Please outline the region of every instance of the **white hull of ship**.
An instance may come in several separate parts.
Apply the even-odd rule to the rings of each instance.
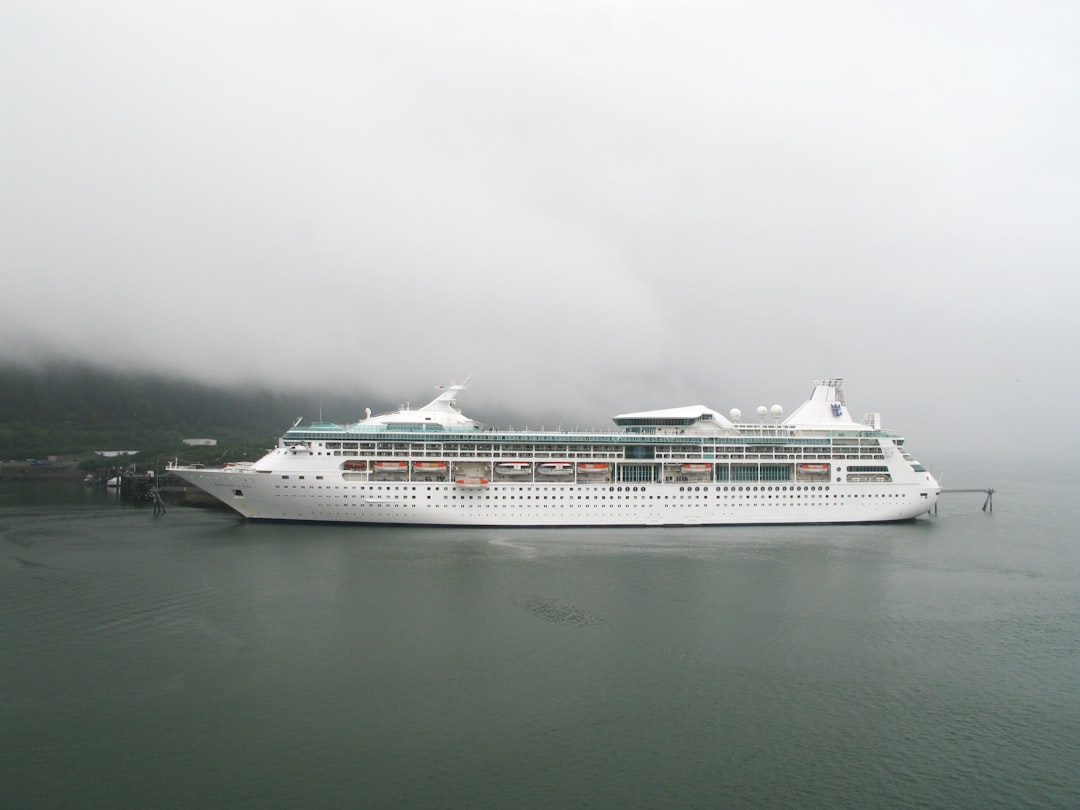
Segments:
[[[518,481],[475,488],[446,483],[382,481],[354,484],[328,471],[317,480],[313,469],[298,471],[283,480],[280,470],[261,474],[249,468],[242,471],[176,468],[174,473],[209,493],[245,517],[256,520],[498,527],[722,525],[857,523],[910,520],[931,511],[941,490],[936,483],[838,483],[802,487],[761,483],[746,485],[653,483],[640,485],[539,482],[524,490]]]

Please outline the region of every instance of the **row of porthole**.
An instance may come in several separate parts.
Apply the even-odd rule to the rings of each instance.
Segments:
[[[374,506],[386,510],[406,508],[415,509],[420,505],[414,502],[401,501],[393,503],[369,504],[341,504],[346,507],[365,507],[369,509]],[[762,507],[769,506],[784,507],[796,505],[787,503],[767,504],[763,502],[747,501],[748,502],[724,504],[724,508]],[[503,503],[479,503],[468,505],[477,508],[515,509],[514,505]],[[595,507],[605,507],[620,508],[629,507],[629,504],[618,504],[586,503],[577,505],[576,509],[585,509]],[[670,503],[650,505],[650,508],[682,508],[682,504]],[[818,506],[844,506],[845,504],[843,500],[824,502]],[[429,504],[429,508],[439,509],[441,504]],[[855,495],[849,497],[871,497],[864,495]],[[536,503],[536,508],[542,505]],[[386,513],[384,510],[376,513]],[[449,508],[451,504],[444,504]],[[550,504],[543,504],[545,508]]]
[[[747,486],[715,487],[716,492],[725,491],[789,491],[827,491],[831,488],[826,484],[825,486],[759,486]],[[685,487],[685,491],[709,491],[709,487]],[[680,487],[680,491],[684,491],[684,487]]]
[[[767,491],[793,491],[791,492],[800,491],[827,491],[831,488],[829,486],[803,487],[756,487],[717,487],[716,492],[725,491],[723,492],[734,491],[742,492],[744,491],[748,492]],[[709,492],[709,487],[680,487],[680,492],[686,491],[687,492],[702,491]],[[643,492],[647,491],[646,487],[626,487],[625,492]],[[624,487],[611,487],[608,491],[616,491],[620,492],[624,491]],[[875,497],[879,495],[876,495],[861,494],[863,495],[855,496],[850,495],[847,497]],[[312,487],[299,486],[293,488],[302,489],[316,489],[316,487]],[[290,488],[287,484],[284,488],[288,489]],[[382,487],[373,488],[374,489],[382,489]],[[573,499],[574,495],[570,495],[571,499]],[[366,489],[364,486],[359,489]],[[532,490],[529,487],[526,491]],[[579,494],[578,499],[582,498]],[[403,489],[409,489],[407,486]],[[417,488],[413,487],[411,488],[414,490]],[[318,489],[322,489],[322,487],[318,487]],[[889,493],[887,494],[891,495],[894,493]],[[548,498],[544,495],[544,499]],[[393,488],[398,490],[398,487]],[[275,488],[281,488],[276,486]],[[529,496],[530,499],[533,496]]]
[[[497,500],[504,499],[515,500],[517,496],[509,495],[497,496],[485,495],[447,495],[443,494],[443,499],[451,499],[455,500],[459,499],[478,500],[489,500],[493,498]],[[853,498],[904,497],[899,493],[872,493],[856,493],[852,494],[825,497],[834,497],[838,499],[847,498]],[[546,495],[542,497],[539,495],[534,496],[530,495],[528,496],[520,496],[520,500],[548,500],[549,496]],[[416,500],[417,495],[411,495],[404,498],[395,497],[395,502],[402,502],[408,499]],[[662,496],[656,495],[655,500],[667,500],[670,498],[674,499],[675,496]],[[551,495],[550,500],[563,500],[566,496],[559,496]],[[577,495],[576,500],[589,500],[591,496],[585,496]],[[759,497],[771,499],[775,496],[753,495],[755,499]],[[346,494],[342,497],[346,499],[350,497],[355,498],[359,496]],[[314,489],[314,487],[294,487],[294,489]],[[606,500],[606,496],[595,496],[597,500]],[[234,490],[234,495],[242,495],[242,491],[238,490]],[[568,496],[571,501],[575,500],[575,496]],[[654,496],[650,495],[648,500],[653,500]],[[747,498],[752,496],[744,495],[739,497]],[[316,497],[313,495],[308,495],[305,497]],[[724,498],[725,500],[729,497],[725,494]],[[431,499],[430,494],[427,499]],[[613,495],[612,500],[616,499]],[[644,498],[644,494],[640,497]],[[794,497],[802,497],[801,495]],[[289,490],[289,487],[284,488]],[[639,496],[632,496],[636,498]],[[736,496],[730,496],[734,498]]]
[[[391,509],[403,507],[409,507],[416,508],[419,504],[403,501],[390,504],[384,503],[376,505],[384,509]],[[762,506],[766,506],[766,503],[750,502],[745,503],[731,504],[725,504],[726,507]],[[500,507],[504,509],[514,507],[505,503],[499,504],[481,503],[474,506],[479,507]],[[822,505],[831,506],[841,506],[846,505],[842,499],[837,501],[827,502]],[[590,508],[593,506],[608,506],[608,504],[579,504],[577,508]],[[669,503],[657,504],[654,506],[675,507],[683,506],[681,504]],[[344,506],[361,506],[361,504],[344,504]],[[440,508],[441,504],[432,504],[431,507],[436,508]],[[855,495],[849,497],[871,497],[864,495]],[[783,503],[777,505],[782,506],[794,505],[794,504]]]

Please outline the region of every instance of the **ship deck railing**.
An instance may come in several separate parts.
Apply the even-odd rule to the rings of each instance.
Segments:
[[[522,430],[511,428],[444,428],[440,430],[412,430],[392,425],[366,426],[317,424],[287,430],[283,438],[305,440],[360,440],[377,438],[382,442],[396,435],[402,441],[485,441],[489,442],[536,441],[565,441],[568,436],[602,442],[628,443],[682,440],[692,442],[716,439],[736,442],[750,439],[794,441],[827,441],[838,438],[855,439],[898,438],[894,432],[878,429],[825,430],[738,424],[733,429],[717,433],[704,433],[665,431],[653,431],[649,432],[582,429],[531,430],[527,427]]]

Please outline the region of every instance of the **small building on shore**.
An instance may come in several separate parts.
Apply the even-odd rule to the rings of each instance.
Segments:
[[[185,445],[192,446],[216,446],[218,440],[207,438],[187,438],[182,440]]]

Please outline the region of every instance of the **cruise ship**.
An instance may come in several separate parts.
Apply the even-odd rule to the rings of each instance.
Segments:
[[[858,523],[909,520],[932,511],[942,489],[931,473],[908,453],[903,437],[882,428],[880,414],[869,413],[859,422],[850,417],[839,379],[816,380],[809,398],[786,417],[781,406],[757,408],[757,420],[744,420],[736,408],[726,415],[700,405],[616,415],[611,431],[525,430],[492,428],[463,415],[456,402],[467,383],[446,386],[426,405],[367,417],[353,424],[296,423],[261,460],[214,469],[172,465],[169,471],[211,494],[246,518],[261,520],[466,526],[655,526]]]

